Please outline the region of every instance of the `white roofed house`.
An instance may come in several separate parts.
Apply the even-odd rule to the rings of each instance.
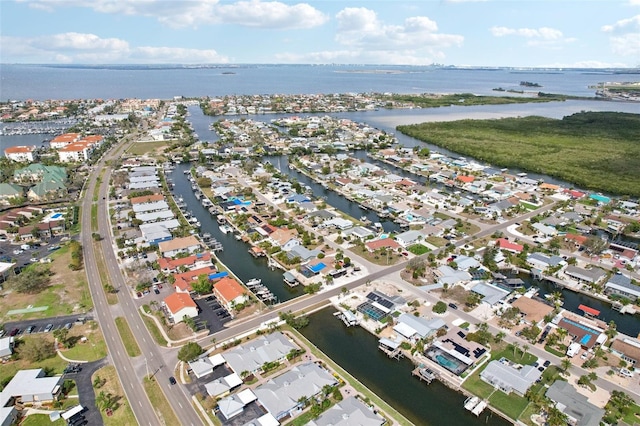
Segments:
[[[430,336],[435,333],[439,329],[446,327],[446,323],[440,318],[426,319],[421,317],[417,317],[411,314],[403,313],[396,320],[397,324],[393,328],[393,330],[408,340],[419,340]]]
[[[265,363],[272,362],[281,362],[285,360],[287,355],[293,350],[301,349],[280,332],[275,332],[268,335],[261,336],[245,344],[233,348],[225,352],[223,356],[229,367],[238,374],[245,372],[254,373],[260,371]]]
[[[362,426],[383,426],[387,421],[379,414],[370,407],[366,405],[359,399],[354,396],[352,396],[337,403],[317,418],[317,419],[309,421],[308,426],[351,426],[355,425]]]
[[[311,398],[321,392],[324,386],[333,386],[337,384],[336,378],[325,369],[314,363],[310,362],[304,364],[300,364],[279,376],[272,378],[265,383],[258,386],[254,391],[261,405],[274,417],[278,420],[282,419],[288,416],[293,416],[297,414],[304,408],[304,404],[300,402],[301,398]]]
[[[633,284],[631,278],[619,272],[614,274],[605,285],[605,293],[609,295],[616,295],[628,298],[632,300],[637,300],[640,296],[640,286]]]
[[[406,248],[412,245],[419,243],[425,239],[425,235],[421,231],[417,230],[410,230],[397,235],[395,239],[402,247]]]
[[[35,403],[50,402],[54,400],[60,392],[61,388],[60,384],[62,380],[62,376],[54,376],[50,377],[46,376],[44,369],[38,368],[36,369],[20,370],[15,375],[6,385],[0,393],[0,424],[4,426],[12,424],[10,420],[15,414],[12,408],[16,400],[25,403]]]
[[[566,261],[561,257],[553,255],[549,256],[537,252],[528,255],[527,259],[527,263],[531,266],[540,270],[544,271],[548,268],[554,268],[560,266],[566,265]]]
[[[597,268],[585,269],[577,267],[572,265],[568,265],[564,271],[566,275],[582,283],[596,284],[606,277],[607,274],[601,269]]]
[[[525,392],[541,377],[542,372],[532,365],[516,365],[503,358],[502,360],[494,360],[489,363],[485,369],[481,372],[480,376],[482,380],[507,394],[513,392],[520,396],[524,396]]]

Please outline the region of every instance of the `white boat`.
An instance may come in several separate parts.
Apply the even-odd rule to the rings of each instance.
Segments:
[[[224,215],[219,215],[216,217],[217,223],[221,225],[226,223],[226,219]]]
[[[474,415],[479,416],[483,410],[487,407],[487,403],[483,400],[484,401],[480,401],[471,411]]]
[[[226,234],[231,231],[232,231],[232,228],[228,226],[224,225],[220,225],[219,228],[222,233]]]
[[[248,281],[247,280],[246,286],[249,287],[256,286],[261,284],[261,279],[259,278],[254,278]]]
[[[471,396],[473,397],[469,397],[465,400],[464,407],[464,408],[470,411],[472,411],[480,401],[480,399],[476,396]]]
[[[239,241],[240,240],[242,239],[242,235],[239,233],[234,233],[234,235],[235,239]]]

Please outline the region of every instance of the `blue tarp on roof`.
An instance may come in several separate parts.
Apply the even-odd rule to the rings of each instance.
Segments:
[[[321,262],[308,268],[308,270],[309,268],[312,272],[317,273],[326,267],[327,266],[323,263]]]
[[[228,272],[220,272],[218,273],[214,273],[209,275],[209,280],[213,280],[222,278],[227,276],[228,274]]]

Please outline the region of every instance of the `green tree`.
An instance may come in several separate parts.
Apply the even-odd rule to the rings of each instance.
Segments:
[[[50,272],[48,266],[41,264],[35,264],[25,268],[20,274],[12,276],[8,281],[9,285],[16,291],[19,293],[35,294],[41,291],[49,285],[50,279]]]
[[[207,294],[211,293],[212,289],[212,284],[209,279],[207,274],[202,274],[198,276],[197,280],[191,283],[192,288],[196,293],[201,294]]]
[[[184,362],[187,362],[195,359],[204,352],[204,349],[198,344],[194,342],[189,342],[180,349],[178,353],[178,359]]]
[[[69,330],[65,327],[54,330],[53,334],[54,338],[56,338],[59,343],[66,347],[67,345],[68,334]]]
[[[447,306],[444,302],[440,301],[439,301],[433,306],[432,310],[434,313],[441,314],[447,311]]]
[[[52,343],[45,338],[40,337],[31,337],[25,341],[25,343],[19,346],[18,352],[20,357],[31,362],[40,362],[46,359],[52,358],[56,353],[55,349]]]

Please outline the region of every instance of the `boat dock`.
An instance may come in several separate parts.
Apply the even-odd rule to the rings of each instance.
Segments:
[[[378,343],[378,348],[386,354],[389,358],[393,358],[398,360],[404,356],[400,343],[386,338],[381,338]]]
[[[425,381],[429,385],[433,380],[438,378],[438,373],[428,368],[421,364],[412,371],[412,375],[418,377],[421,381]]]
[[[486,401],[482,400],[476,396],[471,396],[466,399],[464,404],[464,408],[473,413],[474,415],[479,416],[482,411],[487,407]]]
[[[345,324],[348,327],[356,325],[359,325],[359,322],[356,316],[350,311],[339,311],[332,314],[342,320]]]

